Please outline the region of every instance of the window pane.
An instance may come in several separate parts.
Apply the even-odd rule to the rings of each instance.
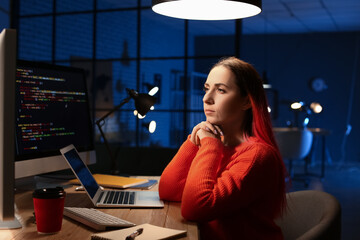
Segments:
[[[97,9],[101,9],[100,10],[105,9],[109,9],[126,8],[137,7],[137,1],[135,0],[97,0]]]
[[[202,89],[210,68],[222,56],[235,54],[235,21],[188,21],[188,54],[190,58],[187,62],[187,73],[185,77],[185,21],[156,14],[150,9],[152,0],[97,0],[97,10],[103,10],[96,13],[96,54],[93,53],[94,13],[79,13],[69,14],[65,12],[92,11],[94,1],[81,0],[77,1],[64,0],[48,1],[20,1],[21,14],[52,14],[52,3],[56,1],[56,11],[63,13],[56,16],[55,46],[52,46],[52,17],[28,17],[19,19],[19,57],[25,59],[52,62],[52,47],[55,47],[55,59],[58,64],[80,67],[86,70],[89,92],[96,119],[100,118],[128,97],[126,88],[138,90],[143,93],[148,91],[146,83],[160,86],[160,90],[155,96],[159,99],[155,106],[155,110],[148,113],[145,119],[139,120],[133,115],[134,103],[132,99],[107,119],[103,127],[109,141],[128,146],[135,146],[138,139],[141,146],[179,147],[190,133],[194,126],[205,119],[202,100],[204,94]],[[149,135],[143,124],[154,120],[158,123],[155,133]],[[141,20],[139,24],[137,4],[141,4]],[[92,63],[95,54],[95,73]],[[99,130],[95,128],[97,137],[99,141]],[[138,23],[141,28],[138,34]],[[137,59],[139,53],[142,59]]]
[[[53,1],[47,0],[46,1],[42,0],[20,0],[19,3],[19,8],[20,16],[24,15],[39,14],[52,13],[53,11]]]
[[[77,1],[69,0],[56,0],[56,11],[59,12],[65,12],[80,11],[84,11],[93,10],[93,1],[91,0],[75,0]]]
[[[188,112],[187,115],[187,121],[186,132],[188,132],[188,134],[191,134],[192,130],[195,126],[201,122],[206,120],[206,118],[203,112]]]
[[[162,16],[155,13],[151,10],[143,10],[141,14],[141,57],[159,57],[180,56],[184,56],[184,20],[183,20]]]
[[[152,4],[152,0],[141,0],[141,6],[143,6],[150,7]]]
[[[119,59],[120,58],[132,58],[136,57],[137,53],[137,11],[119,11],[117,12],[98,13],[97,20],[97,39],[96,56],[98,59],[113,58]]]
[[[126,90],[126,88],[137,90],[137,86],[136,61],[123,62],[115,61],[117,62],[113,62],[113,86],[114,100],[114,104],[117,105],[121,103],[123,99],[127,98],[129,96]],[[133,110],[135,109],[134,100],[131,100],[130,102],[123,106],[123,109],[128,109]]]
[[[148,114],[144,119],[140,120],[140,140],[141,146],[164,147],[169,147],[178,148],[183,141],[183,131],[182,124],[183,120],[182,113],[162,112],[157,112],[155,111]],[[150,133],[148,129],[148,124],[152,121],[156,121],[156,129],[154,133]],[[177,123],[172,125],[172,122]]]
[[[197,59],[189,59],[188,62],[188,71],[190,76],[193,72],[196,75],[202,75],[205,79],[205,75],[207,75],[214,64],[218,62],[220,58],[201,58]],[[203,85],[202,87],[201,85],[201,91],[202,89]]]
[[[93,40],[93,18],[92,14],[77,14],[75,15],[67,15],[57,16],[56,21],[56,56],[55,56],[57,60],[69,60],[73,56],[87,58],[92,58]]]
[[[235,20],[230,20],[228,21],[189,21],[188,56],[210,56],[235,55]]]
[[[128,111],[124,111],[120,110],[106,118],[101,128],[105,135],[106,140],[111,143],[120,143],[124,146],[136,146],[136,121],[137,121],[136,117],[132,115],[132,113]],[[99,142],[103,142],[98,126],[95,129],[95,141]],[[96,111],[96,120],[105,115],[108,111]]]
[[[128,94],[125,88],[136,89],[136,61],[121,62],[119,61],[98,61],[96,64],[96,77],[94,85],[96,90],[94,94],[95,106],[98,111],[95,112],[97,120],[110,111],[116,106],[122,103],[124,99],[128,97]],[[106,134],[106,137],[109,142],[116,142],[128,146],[136,146],[136,125],[137,117],[134,116],[133,111],[135,108],[133,99],[128,102],[117,111],[107,118],[102,128]],[[100,132],[96,128],[97,134],[97,139],[98,141]],[[102,111],[98,110],[105,109]]]
[[[18,54],[20,59],[28,60],[47,61],[51,61],[52,57],[52,17],[35,17],[31,18],[19,18],[19,28],[18,37],[19,41],[18,46]]]
[[[202,100],[204,95],[203,88],[205,81],[206,83],[207,76],[211,68],[219,59],[213,58],[207,58],[203,59],[190,59],[188,62],[188,77],[189,75],[188,96],[187,101],[189,110],[198,110],[202,112],[203,108],[203,104]]]
[[[154,96],[157,97],[157,102],[155,105],[155,109],[167,109],[165,110],[174,109],[183,109],[184,104],[183,91],[184,69],[184,60],[145,60],[141,62],[140,68],[141,82],[141,86],[140,90],[143,92],[149,92],[146,84],[155,85],[159,86],[159,92]]]
[[[169,129],[170,137],[170,143],[169,147],[173,147],[177,148],[181,146],[182,142],[183,143],[190,132],[188,131],[184,131],[185,126],[184,125],[184,112],[170,112],[170,121],[169,125],[170,131]]]
[[[9,14],[7,13],[3,13],[5,12],[0,11],[0,31],[2,31],[2,29],[7,28],[9,28]]]
[[[7,14],[9,14],[10,6],[10,0],[4,0],[0,1],[0,8],[1,8],[3,13],[6,11]]]
[[[93,90],[94,92],[93,83],[93,65],[91,60],[87,58],[71,57],[71,61],[69,62],[72,67],[75,67],[83,69],[85,73],[86,80],[88,92],[88,95],[90,104],[90,108],[93,109],[94,107],[94,100],[93,102],[94,97]]]
[[[94,86],[96,90],[94,94],[95,104],[96,109],[106,109],[111,110],[115,106],[119,105],[128,95],[126,88],[132,89],[136,90],[136,61],[130,61],[126,63],[117,61],[98,61],[96,64],[96,76]],[[123,110],[134,110],[134,101],[132,100],[121,108]]]

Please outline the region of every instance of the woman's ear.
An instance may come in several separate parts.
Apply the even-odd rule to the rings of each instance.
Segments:
[[[252,107],[251,102],[249,96],[247,96],[243,99],[242,110],[246,111],[245,110],[251,109],[250,108]]]

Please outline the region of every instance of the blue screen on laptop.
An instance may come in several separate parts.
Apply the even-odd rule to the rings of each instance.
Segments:
[[[77,176],[80,181],[86,189],[91,198],[93,198],[96,193],[97,189],[98,191],[99,186],[95,180],[91,173],[82,160],[78,154],[75,149],[72,149],[64,154],[64,155],[70,164]]]

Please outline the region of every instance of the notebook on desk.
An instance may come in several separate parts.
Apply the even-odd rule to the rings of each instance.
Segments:
[[[159,196],[158,191],[136,191],[114,190],[102,190],[99,185],[94,178],[92,174],[86,165],[82,160],[79,155],[76,149],[73,145],[70,145],[59,150],[68,163],[73,172],[84,188],[87,194],[93,203],[97,207],[125,207],[129,208],[142,207],[163,207],[164,205],[163,201],[160,200]]]

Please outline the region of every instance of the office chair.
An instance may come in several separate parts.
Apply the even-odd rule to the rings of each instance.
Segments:
[[[278,145],[280,153],[283,158],[288,160],[289,162],[288,170],[291,178],[294,178],[293,160],[305,158],[309,153],[311,149],[313,140],[313,135],[311,131],[305,129],[295,128],[274,128],[274,135]],[[309,162],[305,161],[305,169],[307,169],[307,163]],[[308,181],[305,181],[306,186]]]
[[[325,192],[310,190],[305,190],[303,191],[292,192],[286,194],[287,203],[287,207],[282,217],[275,220],[275,222],[282,230],[285,240],[295,240],[293,239],[302,240],[341,240],[341,207],[337,199],[333,196]]]

